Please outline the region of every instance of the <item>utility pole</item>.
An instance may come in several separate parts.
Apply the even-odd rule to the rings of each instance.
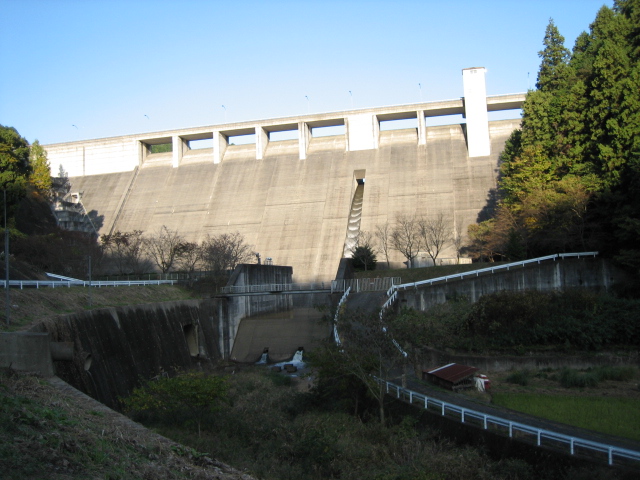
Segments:
[[[3,190],[4,196],[4,215],[5,237],[5,292],[6,314],[5,312],[7,326],[11,325],[10,324],[10,292],[9,277],[10,279],[9,270],[10,266],[9,261],[9,232],[7,222],[7,204],[6,189]]]
[[[92,308],[92,260],[91,255],[87,255],[88,263],[88,267],[89,287],[89,292],[88,296],[89,308]]]

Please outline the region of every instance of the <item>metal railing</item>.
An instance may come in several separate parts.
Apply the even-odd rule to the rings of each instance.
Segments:
[[[394,285],[397,285],[401,283],[401,277],[384,277],[380,278],[365,278],[359,279],[333,280],[331,283],[331,288],[332,292],[343,292],[350,288],[353,293],[373,291],[386,291]]]
[[[575,258],[597,256],[599,252],[581,252],[575,253],[555,254],[496,266],[455,274],[435,278],[416,282],[391,286],[387,293],[389,297],[393,290],[412,288],[416,288],[423,285],[430,285],[441,282],[447,282],[450,280],[460,280],[466,277],[478,276],[485,274],[494,273],[503,270],[508,270],[519,267],[524,267],[529,264],[537,263],[540,264],[541,262],[573,257]]]
[[[69,288],[73,286],[84,287],[107,287],[130,286],[143,286],[167,284],[172,285],[178,282],[175,280],[142,280],[120,281],[96,281],[68,280],[50,281],[28,280],[9,280],[9,287],[22,289],[27,288]],[[5,288],[5,282],[0,280],[0,287]]]
[[[336,310],[333,321],[333,330],[334,340],[337,345],[341,345],[341,343],[338,332],[337,327],[338,322],[342,307],[350,293],[350,286],[344,292],[342,296],[337,305]]]
[[[424,280],[405,284],[393,285],[386,291],[389,298],[383,307],[384,308],[388,307],[397,297],[396,293],[400,290],[406,290],[410,288],[416,289],[421,286],[431,285],[444,282],[446,283],[453,280],[461,280],[465,278],[476,277],[487,274],[492,274],[500,271],[513,269],[518,267],[522,268],[527,265],[536,263],[539,264],[546,261],[554,261],[558,259],[588,257],[594,257],[598,255],[598,252],[580,252],[576,253],[571,253],[557,254],[540,257],[481,269]]]
[[[304,291],[330,291],[331,293],[342,292],[349,290],[353,293],[371,291],[385,291],[395,285],[400,283],[402,277],[383,277],[385,278],[334,280],[329,284],[325,282],[307,283],[269,284],[226,286],[221,288],[221,293],[229,294],[274,293]]]
[[[396,398],[413,405],[418,402],[421,407],[430,412],[456,419],[462,423],[469,424],[485,430],[491,430],[517,440],[540,447],[552,448],[563,451],[571,455],[584,454],[593,457],[599,455],[601,460],[606,460],[609,465],[620,465],[623,459],[636,466],[640,466],[640,452],[608,444],[568,435],[514,421],[466,408],[407,389],[390,382],[375,378],[380,383],[386,385],[386,393],[391,394],[395,391]]]
[[[319,282],[317,283],[301,283],[273,284],[244,285],[234,286],[226,286],[221,288],[221,293],[232,294],[265,293],[295,292],[298,291],[330,291],[330,285],[324,282]]]
[[[158,272],[139,274],[126,274],[118,275],[114,274],[108,275],[103,275],[98,278],[108,281],[118,281],[141,280],[147,279],[148,280],[199,280],[199,279],[216,277],[218,274],[217,272],[202,270],[197,270],[192,272],[174,272],[162,273]]]

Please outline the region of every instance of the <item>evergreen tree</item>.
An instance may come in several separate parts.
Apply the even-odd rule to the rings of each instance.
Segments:
[[[543,42],[545,48],[538,53],[542,60],[538,75],[536,86],[538,90],[544,92],[557,90],[563,86],[567,76],[568,61],[570,53],[564,46],[565,39],[559,32],[552,19],[550,19],[545,34]]]
[[[637,148],[640,128],[640,86],[637,75],[637,65],[634,69],[629,54],[631,50],[627,42],[630,26],[629,20],[622,15],[616,15],[614,11],[606,7],[602,7],[592,27],[593,42],[591,44],[593,59],[593,69],[588,80],[588,101],[585,115],[589,137],[585,156],[594,163],[595,171],[599,173],[603,188],[608,189],[618,183],[629,153]]]
[[[627,34],[627,41],[631,49],[630,55],[637,61],[640,59],[640,0],[617,0],[614,4],[614,10],[627,18],[630,24],[630,28]]]
[[[377,260],[376,255],[371,246],[367,245],[361,245],[363,246],[358,246],[354,249],[352,257],[353,261],[353,266],[356,271],[362,271],[373,270],[376,268]]]
[[[26,194],[27,179],[30,172],[29,163],[29,146],[27,141],[21,137],[15,128],[0,125],[0,189],[5,190],[6,192],[8,216],[10,217],[9,222],[13,224],[12,218],[15,214],[15,208],[18,203]],[[3,202],[4,195],[0,192],[0,202]]]
[[[484,251],[489,244],[493,253],[513,256],[514,246],[525,248],[528,256],[578,249],[595,248],[640,271],[640,204],[640,109],[639,24],[640,0],[618,0],[612,9],[603,6],[588,31],[578,36],[571,56],[564,47],[562,37],[551,20],[545,34],[536,91],[530,91],[523,106],[522,129],[512,134],[501,157],[501,174],[499,182],[500,203],[493,220],[483,227],[477,250]]]
[[[0,125],[0,184],[2,188],[18,195],[23,194],[26,181],[30,171],[29,166],[29,146],[27,141],[19,135],[16,129],[12,127],[7,127]]]
[[[31,169],[31,173],[28,181],[35,187],[36,191],[46,198],[50,198],[51,196],[52,182],[49,163],[47,158],[47,154],[43,147],[39,144],[38,140],[35,140],[30,149],[30,155],[29,160]]]

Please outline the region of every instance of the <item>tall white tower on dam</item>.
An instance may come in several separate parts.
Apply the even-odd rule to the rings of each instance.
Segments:
[[[353,204],[358,206],[358,231],[374,232],[378,225],[393,224],[398,215],[434,216],[443,213],[451,225],[474,223],[496,185],[499,155],[512,131],[520,125],[520,119],[489,121],[488,111],[520,110],[525,93],[486,97],[485,68],[463,69],[464,96],[458,99],[243,122],[48,145],[45,146],[54,176],[62,168],[69,176],[73,191],[81,192],[86,210],[97,212],[99,233],[138,230],[152,232],[165,225],[192,241],[201,241],[208,235],[239,232],[262,258],[272,257],[274,264],[293,266],[295,281],[332,280],[344,253]],[[456,116],[449,125],[430,126],[432,118],[463,115],[463,122]],[[389,260],[400,265],[405,259],[395,251]],[[165,153],[154,153],[159,145],[166,145]]]

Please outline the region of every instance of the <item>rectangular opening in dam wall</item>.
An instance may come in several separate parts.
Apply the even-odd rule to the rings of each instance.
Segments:
[[[521,119],[522,117],[521,113],[522,113],[521,109],[513,109],[509,110],[489,111],[488,114],[488,118],[490,122],[495,121],[509,119]]]
[[[199,150],[209,148],[213,148],[213,138],[205,138],[203,139],[196,139],[187,141],[187,145],[189,150]]]
[[[291,130],[275,131],[269,132],[269,141],[272,142],[284,141],[295,140],[299,140],[299,133],[297,129],[293,129],[295,130]]]
[[[428,116],[425,119],[425,123],[427,127],[434,126],[439,126],[459,124],[466,123],[466,119],[464,118],[462,114],[456,114],[452,115]]]
[[[171,152],[173,151],[173,147],[171,142],[167,143],[163,143],[148,145],[147,146],[149,154],[154,154]]]
[[[344,124],[340,125],[335,125],[323,127],[311,127],[311,134],[313,138],[316,138],[332,136],[344,136],[346,133],[346,128]]]
[[[245,135],[238,135],[228,136],[228,143],[230,146],[237,145],[248,145],[256,143],[256,134],[247,134]]]
[[[380,131],[386,131],[406,129],[418,129],[418,118],[409,118],[411,119],[387,120],[380,120]]]

